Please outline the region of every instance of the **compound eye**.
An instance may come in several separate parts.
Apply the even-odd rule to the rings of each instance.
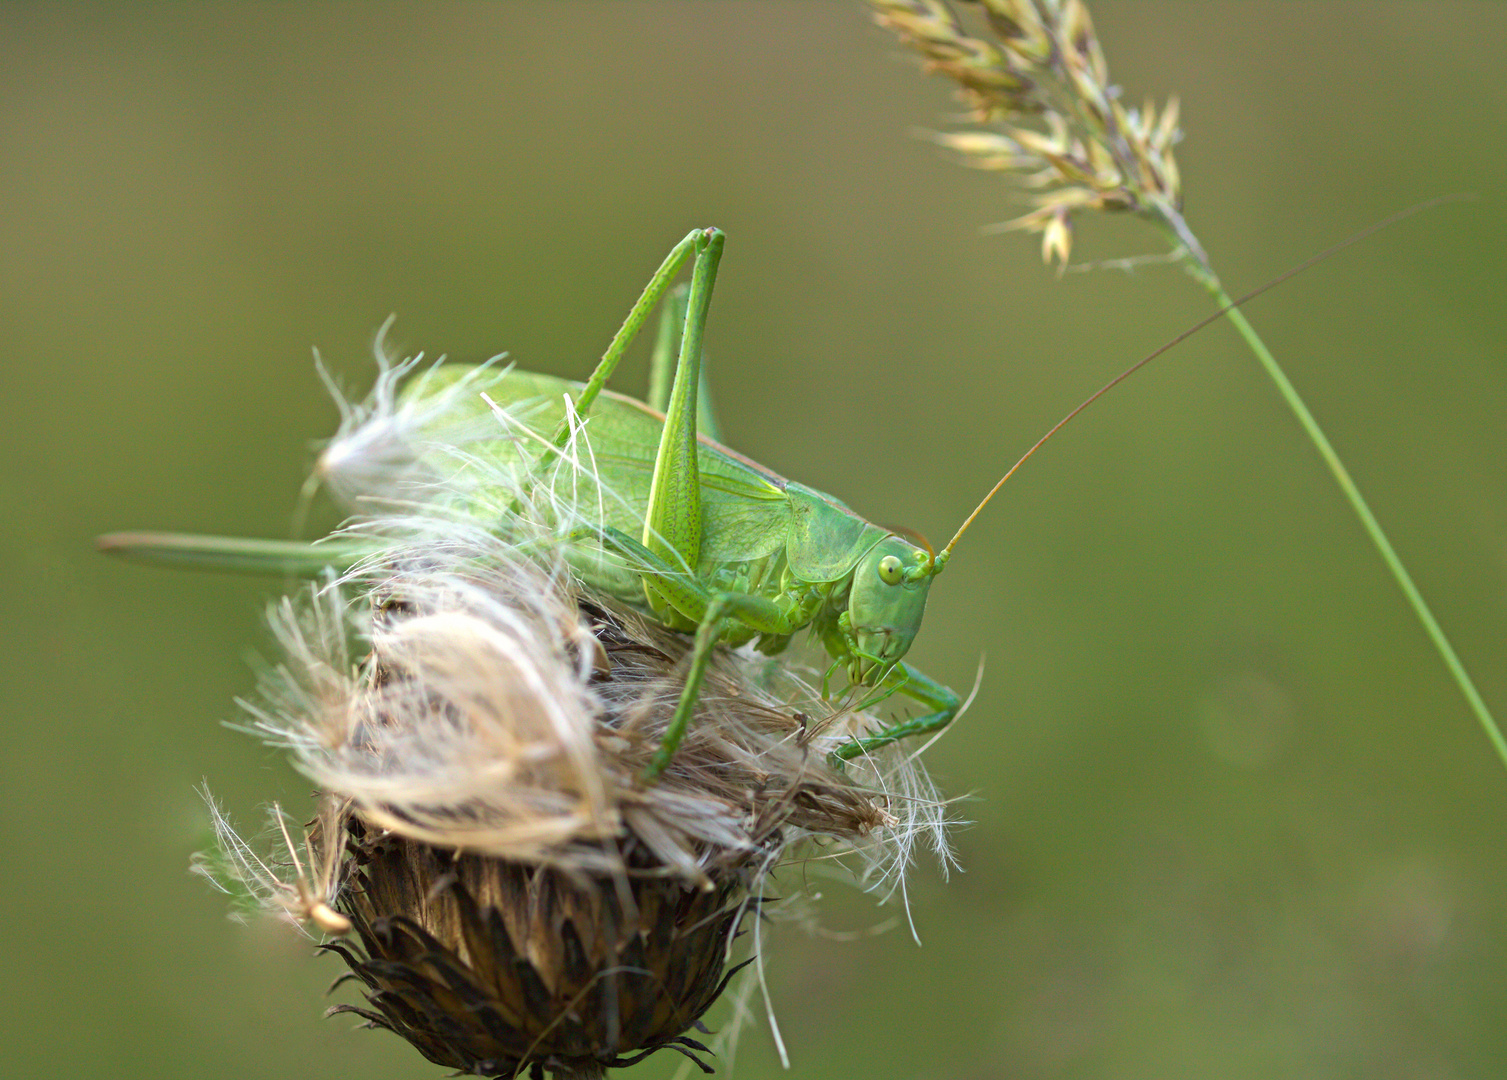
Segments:
[[[878,566],[878,574],[887,585],[899,585],[903,579],[903,569],[901,560],[895,556],[891,555],[882,558]]]

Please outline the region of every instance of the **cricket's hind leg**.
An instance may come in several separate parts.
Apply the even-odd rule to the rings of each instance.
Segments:
[[[676,244],[655,273],[633,306],[574,403],[578,415],[585,417],[654,308],[670,288],[674,278],[685,264],[705,249],[708,235],[716,230],[697,229]],[[554,440],[556,446],[563,446],[569,437],[568,425],[563,422]]]
[[[647,404],[656,411],[664,414],[668,408],[674,374],[688,308],[689,286],[682,284],[674,287],[667,296],[661,309],[661,321],[652,354]],[[706,357],[703,353],[698,383],[696,425],[698,433],[716,441],[722,441],[721,430],[716,418],[708,382]]]

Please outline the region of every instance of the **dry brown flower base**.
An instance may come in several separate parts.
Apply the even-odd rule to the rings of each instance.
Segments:
[[[356,819],[347,822],[347,885],[338,908],[350,918],[361,943],[323,945],[342,956],[365,987],[369,1008],[337,1005],[330,1014],[351,1012],[406,1038],[431,1062],[477,1076],[543,1075],[593,1076],[606,1067],[627,1066],[666,1046],[682,1051],[710,1071],[697,1055],[707,1049],[686,1034],[719,995],[733,972],[725,970],[729,946],[747,906],[746,875],[728,872],[709,888],[691,887],[673,878],[636,872],[632,864],[650,861],[641,850],[623,852],[630,872],[614,878],[576,874],[484,856],[460,855],[364,828]]]
[[[728,964],[743,916],[757,908],[764,878],[795,842],[823,842],[858,853],[882,873],[902,870],[912,821],[893,816],[890,796],[860,781],[894,783],[902,815],[916,814],[919,770],[903,760],[880,775],[876,761],[855,762],[847,775],[829,768],[825,752],[874,719],[807,698],[791,668],[728,655],[718,656],[698,701],[696,722],[667,772],[653,785],[640,778],[674,708],[688,640],[598,597],[589,598],[527,564],[469,556],[443,578],[396,557],[351,605],[326,590],[280,632],[289,660],[274,671],[260,718],[269,732],[289,732],[307,770],[327,788],[301,860],[289,837],[284,880],[250,872],[277,908],[347,939],[322,946],[342,956],[365,989],[366,1005],[336,1005],[410,1041],[429,1061],[475,1076],[593,1077],[670,1047],[710,1072],[709,1050],[689,1034],[738,968]],[[568,704],[566,736],[538,718]],[[336,679],[341,663],[361,641],[370,651]],[[579,813],[587,787],[598,789],[595,814]],[[570,746],[579,746],[589,770],[571,765]]]

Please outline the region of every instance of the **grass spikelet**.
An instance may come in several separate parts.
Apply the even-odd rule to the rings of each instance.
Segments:
[[[944,0],[871,0],[877,22],[924,56],[926,69],[957,81],[961,98],[981,128],[936,134],[932,137],[970,166],[1010,174],[1027,193],[1030,211],[1000,226],[1041,235],[1044,260],[1065,266],[1072,248],[1072,215],[1083,210],[1129,211],[1161,219],[1180,216],[1182,194],[1173,148],[1180,138],[1176,98],[1159,111],[1149,99],[1139,109],[1124,106],[1119,89],[1110,82],[1108,66],[1086,6],[1077,0],[974,0],[966,6],[978,10],[980,26],[972,30]]]

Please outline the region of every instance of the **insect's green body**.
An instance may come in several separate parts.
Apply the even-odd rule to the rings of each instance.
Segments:
[[[469,490],[475,501],[466,511],[485,527],[500,523],[486,512],[534,493],[567,454],[573,458],[569,529],[552,537],[573,569],[586,583],[640,609],[669,629],[696,634],[682,694],[645,779],[651,781],[666,768],[686,731],[715,646],[754,643],[767,652],[779,652],[797,631],[810,628],[855,684],[910,697],[931,711],[839,746],[831,755],[838,763],[910,736],[936,731],[954,719],[961,706],[956,694],[903,661],[922,621],[931,580],[945,567],[956,544],[995,493],[1034,452],[1086,407],[1174,344],[1243,303],[1231,303],[1130,367],[1069,413],[1015,463],[937,554],[865,520],[836,498],[786,479],[707,437],[707,393],[701,374],[701,342],[724,236],[712,228],[691,233],[665,258],[586,384],[503,368],[443,364],[420,375],[404,390],[404,401],[430,430],[408,431],[432,472],[442,475],[460,460],[446,440],[453,428],[496,421],[479,444],[467,438],[464,452],[512,473],[494,492]],[[154,533],[102,537],[104,549],[152,562],[258,572],[305,573],[354,564],[375,550],[349,537],[322,544]],[[665,296],[675,275],[694,255],[695,265],[681,333],[661,330],[648,404],[604,390],[606,383],[652,308]],[[681,345],[670,388],[672,340],[678,335]],[[1457,668],[1447,642],[1435,635],[1447,661]],[[1461,670],[1456,673],[1471,698],[1475,691]],[[1394,568],[1407,591],[1412,588],[1399,563]],[[337,474],[326,457],[319,472]],[[1433,619],[1415,596],[1426,625]]]
[[[669,629],[696,634],[684,687],[662,741],[644,776],[651,781],[668,765],[687,729],[715,646],[755,642],[768,652],[782,650],[796,631],[811,628],[853,683],[913,698],[932,711],[841,746],[832,754],[836,763],[947,724],[959,711],[958,696],[902,661],[920,626],[931,581],[946,563],[950,548],[938,556],[856,515],[842,501],[789,481],[705,437],[698,407],[705,397],[701,341],[725,236],[712,228],[691,233],[667,256],[586,384],[521,372],[437,367],[404,391],[420,416],[435,402],[434,417],[446,427],[478,418],[466,410],[497,412],[498,436],[466,447],[466,452],[509,470],[526,485],[543,483],[557,455],[568,454],[581,465],[570,472],[572,521],[566,555],[584,580],[637,605]],[[603,390],[627,347],[680,268],[695,256],[672,386],[657,409]],[[654,386],[666,387],[677,306],[672,303],[655,357]],[[527,433],[503,429],[521,424]]]
[[[862,518],[838,499],[785,478],[702,435],[695,444],[701,542],[695,565],[677,568],[708,592],[760,598],[776,608],[786,623],[769,630],[752,621],[731,623],[721,634],[722,643],[740,645],[757,639],[757,647],[772,654],[786,647],[792,632],[809,626],[835,658],[847,662],[850,679],[860,683],[875,665],[897,661],[909,647],[923,615],[930,576],[887,585],[878,568],[887,557],[918,567],[931,557],[908,541]],[[452,397],[443,412],[443,423],[474,429],[472,421],[489,419],[489,399],[536,438],[500,430],[497,438],[466,445],[467,452],[502,469],[530,469],[545,442],[565,420],[564,398],[579,399],[585,384],[512,369],[479,370],[469,365],[443,365],[424,373],[405,390],[403,403],[421,406],[427,398]],[[591,464],[569,477],[574,511],[601,518],[591,524],[627,537],[643,537],[650,510],[650,490],[657,449],[664,436],[665,417],[640,401],[605,391],[597,401],[582,431],[590,449],[576,448],[575,457]],[[639,572],[596,542],[570,550],[572,567],[585,583],[646,611],[673,629],[695,632],[700,620],[670,604],[656,605]]]
[[[586,583],[638,608],[671,630],[695,634],[682,695],[644,779],[651,781],[669,764],[687,728],[715,646],[754,643],[767,652],[782,650],[796,632],[810,628],[854,684],[875,688],[877,698],[900,693],[927,707],[924,714],[839,746],[832,754],[835,764],[948,723],[959,712],[958,696],[902,661],[921,624],[931,580],[946,564],[952,545],[936,555],[856,514],[839,500],[779,476],[705,436],[707,407],[700,348],[724,234],[711,228],[690,233],[664,260],[586,384],[504,368],[441,364],[418,376],[404,389],[399,411],[419,424],[403,436],[429,474],[457,482],[441,485],[472,503],[459,509],[488,527],[499,524],[498,509],[550,482],[565,455],[573,459],[567,500],[531,499],[537,514],[568,505],[565,532],[554,535],[568,563]],[[137,533],[109,538],[110,549],[155,561],[256,571],[309,572],[362,557],[358,544],[323,545]],[[646,317],[690,258],[696,260],[681,329],[674,329],[679,298],[673,298],[656,353],[650,405],[605,390],[605,384]],[[495,491],[465,486],[457,474],[468,456],[500,471]],[[318,471],[334,477],[340,468],[326,456]]]

